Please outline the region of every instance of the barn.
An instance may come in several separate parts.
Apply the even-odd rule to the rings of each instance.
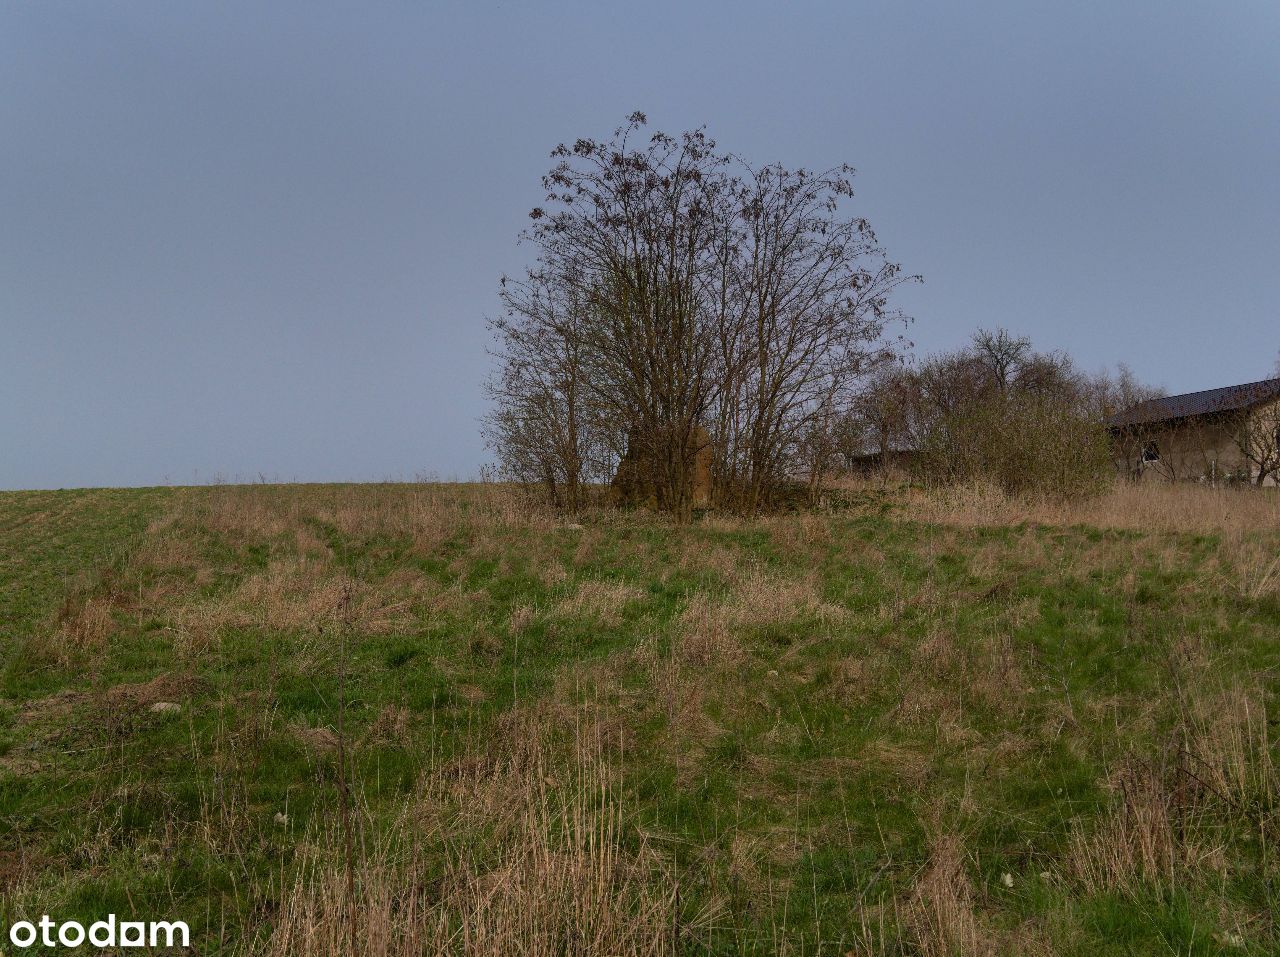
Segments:
[[[1110,418],[1108,422],[1116,468],[1136,479],[1222,483],[1245,483],[1274,486],[1280,483],[1280,377],[1248,383],[1144,401]]]

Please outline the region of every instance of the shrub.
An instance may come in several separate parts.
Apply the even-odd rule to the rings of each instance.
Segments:
[[[1112,470],[1106,427],[1086,415],[1066,397],[1021,392],[982,396],[939,418],[925,434],[918,463],[925,480],[958,483],[987,481],[1014,495],[1035,495],[1071,499],[1095,495],[1107,487]]]

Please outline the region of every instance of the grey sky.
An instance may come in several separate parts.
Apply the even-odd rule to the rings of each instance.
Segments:
[[[485,457],[476,426],[486,368],[484,316],[495,312],[497,280],[528,255],[515,241],[557,141],[608,134],[632,109],[647,111],[652,127],[674,131],[705,123],[718,142],[754,160],[820,167],[847,160],[859,169],[855,208],[869,218],[893,257],[927,280],[899,300],[917,319],[908,334],[923,352],[959,345],[977,325],[1002,325],[1073,354],[1089,369],[1126,360],[1143,377],[1178,392],[1260,378],[1272,370],[1280,344],[1280,12],[1272,2],[1176,3],[582,3],[61,3],[45,1],[0,5],[0,488],[143,484],[241,477],[308,481],[473,475]]]

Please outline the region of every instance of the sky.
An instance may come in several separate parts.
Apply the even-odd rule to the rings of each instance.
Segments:
[[[1274,375],[1280,336],[1280,7],[1271,2],[1051,2],[631,3],[233,2],[4,2],[0,4],[0,488],[472,477],[489,458],[478,431],[488,359],[485,318],[498,313],[498,278],[521,270],[532,253],[517,241],[557,142],[608,135],[635,109],[670,133],[704,124],[720,145],[753,161],[822,169],[846,161],[858,170],[850,212],[868,217],[891,258],[925,279],[896,300],[914,319],[906,333],[919,355],[961,346],[976,328],[1003,326],[1094,371],[1124,361],[1143,379],[1176,394]]]

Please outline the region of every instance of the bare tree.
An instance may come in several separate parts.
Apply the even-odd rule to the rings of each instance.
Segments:
[[[1126,363],[1119,363],[1114,373],[1106,370],[1088,378],[1085,383],[1084,396],[1091,408],[1092,413],[1103,419],[1109,418],[1120,412],[1130,409],[1139,404],[1166,395],[1164,390],[1141,382],[1135,372]]]
[[[1234,418],[1232,433],[1235,445],[1244,461],[1255,484],[1262,486],[1272,477],[1280,478],[1280,403],[1275,403],[1242,413]]]
[[[904,365],[895,363],[883,366],[869,377],[853,401],[848,417],[856,425],[848,427],[852,437],[856,435],[861,441],[856,449],[850,445],[847,459],[856,454],[876,453],[884,460],[892,453],[916,449],[918,445],[915,426],[917,410],[918,384],[914,372]]]
[[[1144,384],[1129,366],[1120,362],[1114,371],[1104,370],[1085,379],[1082,399],[1090,415],[1101,421],[1107,421],[1117,414],[1133,408],[1141,403],[1163,396],[1165,390]],[[1111,429],[1111,439],[1113,464],[1118,473],[1136,478],[1142,471],[1144,461],[1156,450],[1149,448],[1150,441],[1141,428]]]
[[[582,329],[586,320],[584,304],[574,296],[574,286],[556,282],[544,272],[531,271],[525,281],[503,281],[501,294],[507,314],[490,322],[497,343],[494,352],[501,365],[486,387],[494,408],[483,425],[489,444],[496,451],[506,474],[520,482],[541,483],[551,504],[575,513],[583,503],[583,485],[598,473],[601,457],[593,454],[603,440],[589,415]]]
[[[806,478],[806,494],[811,505],[819,505],[828,477],[837,470],[840,453],[840,422],[844,417],[838,412],[834,403],[829,403],[814,414],[807,416],[804,430],[794,444],[794,460]]]
[[[538,248],[537,263],[523,282],[506,286],[507,317],[493,325],[499,344],[489,436],[504,463],[539,477],[554,498],[574,508],[589,447],[608,448],[643,477],[660,508],[686,520],[692,512],[696,466],[711,439],[718,499],[752,514],[768,503],[773,490],[802,470],[810,480],[826,471],[827,452],[815,472],[813,449],[829,449],[833,423],[853,398],[853,384],[893,352],[883,337],[887,323],[903,317],[889,306],[890,292],[908,277],[886,259],[865,219],[840,217],[838,204],[853,195],[849,167],[818,174],[772,166],[755,168],[717,148],[701,129],[675,138],[659,132],[642,141],[643,114],[636,113],[607,143],[583,138],[552,153],[557,162],[543,182],[547,195],[525,236]]]
[[[1000,391],[1007,391],[1016,375],[1020,375],[1023,368],[1033,355],[1030,338],[1016,337],[1002,328],[994,331],[979,329],[972,338],[971,355],[988,371],[990,383]]]
[[[839,202],[853,196],[851,167],[842,167],[817,174],[774,165],[754,170],[748,167],[728,183],[736,218],[725,224],[723,250],[729,263],[725,315],[720,327],[724,380],[719,399],[716,440],[725,451],[729,484],[742,494],[741,508],[751,515],[766,502],[770,490],[784,481],[802,442],[806,444],[806,470],[811,484],[818,476],[811,453],[816,447],[831,448],[835,420],[853,401],[855,384],[894,355],[893,345],[882,338],[888,322],[905,318],[889,306],[889,295],[896,286],[917,277],[904,277],[898,265],[888,262],[866,219],[839,217]]]
[[[638,147],[631,142],[646,120],[638,113],[608,142],[581,139],[552,153],[558,162],[545,179],[546,205],[534,210],[530,237],[539,247],[542,267],[574,289],[574,296],[587,304],[587,321],[578,331],[586,357],[591,400],[597,416],[615,421],[654,487],[660,507],[684,519],[691,513],[696,434],[714,399],[718,356],[708,301],[713,242],[723,210],[721,170],[726,162],[700,130],[675,138],[658,133]]]

